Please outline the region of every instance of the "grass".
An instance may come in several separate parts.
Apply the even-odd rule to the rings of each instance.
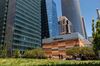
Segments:
[[[82,61],[68,60],[64,60],[66,61],[62,60],[56,60],[42,59],[22,59],[18,58],[18,59],[11,58],[7,58],[5,59],[1,58],[0,61],[0,66],[100,66],[100,61],[94,61],[96,60],[90,61],[92,60],[88,61]]]

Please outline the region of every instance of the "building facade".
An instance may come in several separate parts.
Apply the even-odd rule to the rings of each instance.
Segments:
[[[5,35],[5,31],[6,27],[5,29],[6,25],[7,17],[8,5],[8,0],[0,0],[0,44],[3,45],[4,43]]]
[[[2,25],[4,26],[0,26],[0,41],[1,44],[5,44],[8,50],[11,50],[18,49],[22,51],[26,49],[31,49],[36,48],[41,46],[41,6],[40,8],[41,4],[40,1],[42,0],[0,0],[0,21],[1,19],[0,23],[4,24]],[[1,29],[2,27],[3,29],[2,31]],[[1,20],[2,19],[4,20]]]
[[[78,33],[72,33],[70,34],[62,35],[50,38],[44,39],[43,40],[43,46],[42,46],[45,51],[47,57],[50,57],[51,55],[52,58],[57,57],[59,57],[59,55],[63,55],[61,56],[66,57],[66,49],[76,47],[83,47],[88,45],[89,43],[90,45],[90,42],[86,40],[83,36]]]
[[[62,10],[62,16],[66,16],[69,20],[70,21],[72,22],[73,26],[73,32],[78,32],[82,35],[84,36],[84,34],[82,28],[82,23],[80,11],[80,5],[79,0],[61,0]]]
[[[59,17],[59,29],[60,35],[68,34],[73,32],[72,29],[73,31],[72,27],[72,23],[64,16],[60,16],[62,17]]]
[[[55,0],[46,0],[46,4],[47,14],[48,21],[49,31],[50,37],[56,36],[59,35],[58,26],[58,21],[57,14],[56,5],[54,1]]]

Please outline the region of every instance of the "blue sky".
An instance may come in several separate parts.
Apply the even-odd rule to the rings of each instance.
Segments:
[[[100,10],[100,0],[80,0],[80,1],[81,15],[84,16],[85,20],[85,24],[88,37],[89,35],[90,37],[92,33],[91,22],[93,16],[96,21],[97,16],[96,9],[99,8]],[[61,16],[61,11],[60,0],[55,0],[56,4],[57,4],[57,8],[58,16]]]

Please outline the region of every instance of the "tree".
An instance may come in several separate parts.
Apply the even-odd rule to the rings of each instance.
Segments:
[[[89,57],[94,58],[95,58],[95,54],[93,50],[93,48],[87,47],[72,47],[74,48],[66,49],[66,54],[74,57],[74,56],[79,57],[81,56],[79,55],[82,55],[88,58],[91,58]]]
[[[93,48],[87,47],[84,47],[80,48],[80,54],[82,54],[86,56],[95,56],[95,54],[93,50]]]
[[[94,39],[95,32],[95,28],[94,21],[94,17],[92,20],[92,36]]]
[[[44,58],[45,57],[45,53],[42,48],[39,48],[31,50],[26,50],[24,54],[24,57],[27,58]]]
[[[93,47],[96,55],[98,56],[98,52],[100,51],[100,20],[97,20],[96,25],[94,25],[94,20],[92,20],[92,34],[93,40],[92,44],[93,42]],[[97,27],[94,27],[95,26]]]
[[[71,56],[76,55],[80,54],[80,48],[78,47],[72,47],[74,48],[66,49],[66,54],[69,55],[73,55]]]

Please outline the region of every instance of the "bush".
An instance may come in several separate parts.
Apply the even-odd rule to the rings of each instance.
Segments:
[[[15,58],[19,58],[21,54],[20,55],[20,50],[17,49],[13,51],[13,57]]]
[[[0,57],[2,58],[6,58],[7,56],[7,50],[6,45],[4,45],[0,44]]]
[[[5,49],[1,50],[0,51],[0,57],[2,58],[6,58],[7,56],[7,50]]]

